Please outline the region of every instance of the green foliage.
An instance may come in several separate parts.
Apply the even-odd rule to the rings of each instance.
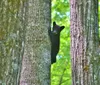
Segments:
[[[71,69],[70,54],[70,28],[69,30],[70,26],[69,28],[70,24],[70,14],[69,1],[67,0],[52,0],[52,15],[51,13],[52,17],[52,22],[55,21],[56,21],[56,23],[60,25],[64,25],[65,27],[65,29],[61,32],[61,36],[60,41],[61,42],[60,45],[60,50],[58,55],[57,56],[57,62],[51,66],[51,85],[71,85]]]

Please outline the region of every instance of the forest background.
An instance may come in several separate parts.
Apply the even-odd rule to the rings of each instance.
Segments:
[[[52,22],[55,21],[57,22],[57,24],[66,26],[65,27],[65,29],[61,32],[60,43],[61,41],[60,46],[60,50],[58,55],[57,56],[57,63],[53,65],[52,64],[51,74],[52,72],[51,77],[52,77],[51,80],[51,84],[54,85],[58,85],[61,80],[62,84],[63,85],[71,85],[71,63],[70,48],[70,7],[69,0],[52,0],[52,10],[51,14],[52,18]],[[99,7],[98,9],[99,13],[98,15],[99,19],[99,28],[100,26],[100,15],[99,17],[100,13],[100,0],[99,1],[99,5],[98,3]],[[100,28],[99,31],[100,33]],[[100,34],[99,35],[100,37]]]
[[[71,65],[70,50],[70,13],[69,0],[52,0],[52,12],[51,10],[52,23],[54,20],[57,24],[65,26],[64,30],[61,32],[60,41],[60,50],[57,56],[57,61],[56,63],[52,65],[51,74],[51,85],[59,85],[59,83],[63,82],[62,83],[61,85],[71,85]]]

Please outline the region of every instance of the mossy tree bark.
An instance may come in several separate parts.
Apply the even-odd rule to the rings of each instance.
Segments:
[[[19,85],[19,82],[20,84],[21,85],[50,85],[50,45],[48,35],[48,31],[47,31],[50,26],[51,17],[50,14],[50,6],[51,1],[49,0],[19,0],[15,1],[11,0],[0,0],[0,85]],[[23,58],[23,63],[22,60],[22,56]],[[25,52],[24,50],[25,47]],[[20,74],[21,72],[21,76]]]
[[[71,14],[71,52],[72,68],[72,85],[99,85],[100,83],[100,57],[99,59],[100,55],[98,53],[100,52],[98,46],[99,48],[99,39],[98,34],[99,36],[98,29],[98,0],[70,0]]]
[[[48,36],[48,30],[50,27],[51,16],[50,15],[51,13],[50,12],[51,0],[28,0],[28,10],[27,14],[28,18],[27,23],[26,38],[25,47],[25,51],[23,57],[22,70],[21,74],[20,85],[50,85],[50,44]]]
[[[0,85],[18,85],[19,81],[21,66],[21,62],[24,49],[25,33],[26,22],[23,21],[26,19],[25,16],[26,15],[25,12],[26,11],[24,7],[25,4],[23,0],[17,0],[16,2],[12,0],[0,0]]]

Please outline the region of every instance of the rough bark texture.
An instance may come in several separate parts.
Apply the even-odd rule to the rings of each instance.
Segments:
[[[71,49],[72,65],[72,85],[99,85],[100,83],[100,65],[99,60],[98,49],[99,44],[98,41],[99,41],[98,34],[98,0],[70,0],[71,14]]]
[[[24,47],[24,36],[25,30],[24,26],[25,28],[25,23],[23,22],[24,16],[21,15],[25,15],[24,13],[26,12],[22,12],[23,8],[23,3],[25,3],[21,0],[17,0],[16,2],[12,0],[0,0],[0,85],[18,85],[21,65],[21,61],[23,53]]]
[[[49,40],[48,35],[48,29],[50,26],[50,20],[51,18],[50,13],[51,15],[50,11],[51,5],[50,6],[51,0],[28,0],[28,6],[27,4],[28,9],[27,14],[28,18],[27,22],[26,39],[25,46],[25,50],[23,58],[22,69],[21,74],[20,85],[50,85],[50,44],[48,40]]]

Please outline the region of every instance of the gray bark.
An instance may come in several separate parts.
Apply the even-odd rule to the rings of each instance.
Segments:
[[[24,44],[25,30],[24,26],[25,28],[25,23],[23,22],[24,16],[22,15],[25,15],[25,12],[22,12],[23,8],[23,6],[24,2],[21,0],[19,2],[19,0],[15,2],[16,1],[8,0],[0,0],[0,85],[18,85],[19,81],[21,66],[21,62],[24,49]]]
[[[99,85],[100,83],[100,64],[99,60],[100,55],[98,54],[100,51],[98,50],[99,45],[98,28],[98,0],[70,0],[71,12],[71,50],[72,66],[72,85]]]
[[[48,35],[48,28],[50,28],[50,20],[51,18],[50,13],[51,15],[50,10],[50,6],[51,0],[28,0],[28,6],[27,4],[28,10],[26,14],[27,14],[27,27],[26,34],[25,51],[23,56],[22,69],[21,74],[20,85],[50,85],[50,45]]]

